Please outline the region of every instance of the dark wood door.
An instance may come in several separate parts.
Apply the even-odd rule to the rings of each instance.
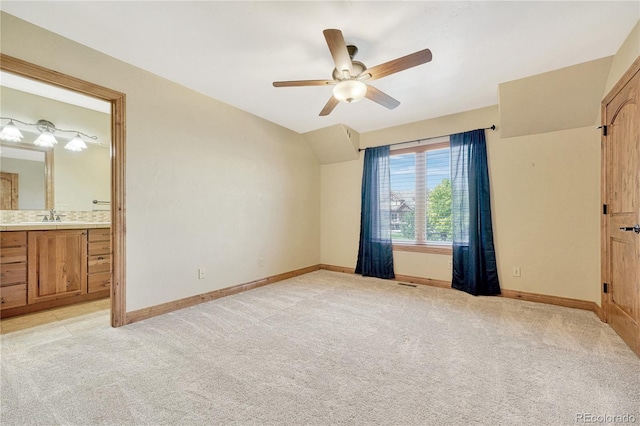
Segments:
[[[640,58],[606,98],[603,103],[603,120],[606,125],[606,134],[603,138],[603,196],[608,211],[603,223],[603,274],[609,290],[602,296],[606,320],[630,347],[640,356],[640,211]]]

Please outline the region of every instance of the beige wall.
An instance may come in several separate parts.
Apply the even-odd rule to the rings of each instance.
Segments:
[[[127,114],[126,154],[127,224],[126,244],[127,252],[127,312],[320,263],[320,175],[319,164],[299,134],[293,132],[31,25],[3,13],[1,17],[1,52],[125,93]],[[207,278],[198,281],[196,271],[199,266],[207,269]],[[264,258],[264,267],[258,267],[258,258]]]
[[[497,132],[487,131],[488,157],[491,184],[494,233],[500,281],[503,288],[591,301],[600,304],[600,155],[600,135],[595,129],[600,117],[591,126],[506,138],[500,136],[501,115],[496,106],[361,134],[359,142],[362,148],[449,134],[497,124]],[[321,257],[322,263],[353,268],[357,260],[362,162],[362,154],[360,160],[322,166],[322,218]],[[393,252],[396,274],[450,280],[449,256],[417,253]],[[609,91],[640,54],[640,21],[612,59],[603,96]],[[512,277],[512,266],[521,267],[522,277]],[[602,87],[600,79],[593,85]]]
[[[614,57],[607,80],[603,97],[607,95],[608,93],[637,58],[640,57],[640,20],[639,20]]]
[[[2,52],[7,54],[127,93],[127,311],[134,310],[318,263],[354,268],[357,254],[362,160],[320,166],[300,135],[6,15],[2,14]],[[590,127],[502,139],[499,133],[500,119],[497,106],[485,108],[360,135],[361,148],[457,132],[497,124],[498,132],[487,131],[488,149],[498,267],[503,288],[595,301],[599,303],[599,135]],[[439,279],[450,279],[449,256],[395,252],[396,273]],[[633,55],[635,38],[614,58],[609,80],[613,80]],[[196,267],[208,268],[207,280],[196,280]],[[511,277],[511,266],[520,266],[522,278]],[[263,269],[257,266],[259,256],[266,260]]]
[[[495,106],[360,135],[361,145],[372,146],[452,133],[497,124],[498,131],[487,131],[487,137],[495,240],[500,280],[503,288],[593,301],[599,301],[599,136],[593,127],[589,127],[514,138],[501,138],[498,108]],[[362,164],[361,160],[322,166],[322,241],[321,258],[323,263],[354,268],[357,256]],[[452,279],[448,263],[451,256],[402,252],[394,252],[395,269],[398,274],[445,280]],[[512,277],[512,266],[520,266],[522,277]]]
[[[96,206],[91,202],[94,200],[109,201],[111,196],[110,163],[110,148],[88,143],[88,148],[81,152],[72,152],[63,148],[67,141],[60,139],[54,150],[54,197],[56,210],[75,211],[90,211],[96,208],[108,208],[108,206]]]
[[[96,142],[104,146],[93,143],[87,143],[88,149],[83,152],[71,152],[63,148],[66,144],[76,134],[60,132],[55,133],[58,143],[54,149],[54,160],[53,171],[55,208],[58,210],[91,211],[94,206],[91,200],[110,200],[110,115],[85,108],[5,87],[0,87],[0,109],[4,117],[10,117],[29,123],[34,123],[41,119],[49,120],[59,129],[73,129],[97,137]],[[39,133],[33,128],[27,128],[32,131],[24,131],[23,143],[31,144],[37,137]],[[44,209],[44,195],[42,195],[40,206],[21,204],[21,209]],[[44,187],[44,172],[39,174]]]

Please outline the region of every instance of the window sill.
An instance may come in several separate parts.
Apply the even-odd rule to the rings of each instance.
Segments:
[[[437,254],[452,255],[452,246],[436,245],[427,245],[409,244],[405,244],[393,243],[392,246],[393,251],[400,251],[415,252]]]

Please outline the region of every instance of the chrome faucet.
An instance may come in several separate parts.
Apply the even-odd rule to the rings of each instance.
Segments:
[[[50,209],[48,217],[46,214],[43,218],[43,221],[56,221],[60,222],[61,220],[61,216],[65,216],[56,213],[55,209],[51,208],[53,209]]]

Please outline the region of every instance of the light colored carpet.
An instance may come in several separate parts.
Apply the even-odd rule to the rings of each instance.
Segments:
[[[576,424],[579,415],[632,415],[640,423],[640,360],[607,325],[590,312],[493,297],[473,297],[458,291],[428,287],[405,287],[393,282],[325,271],[316,272],[116,329],[103,325],[77,329],[71,337],[21,347],[10,334],[3,336],[1,383],[1,425],[33,424],[119,424],[144,425],[169,424],[316,425],[339,424],[422,425],[549,425]]]

